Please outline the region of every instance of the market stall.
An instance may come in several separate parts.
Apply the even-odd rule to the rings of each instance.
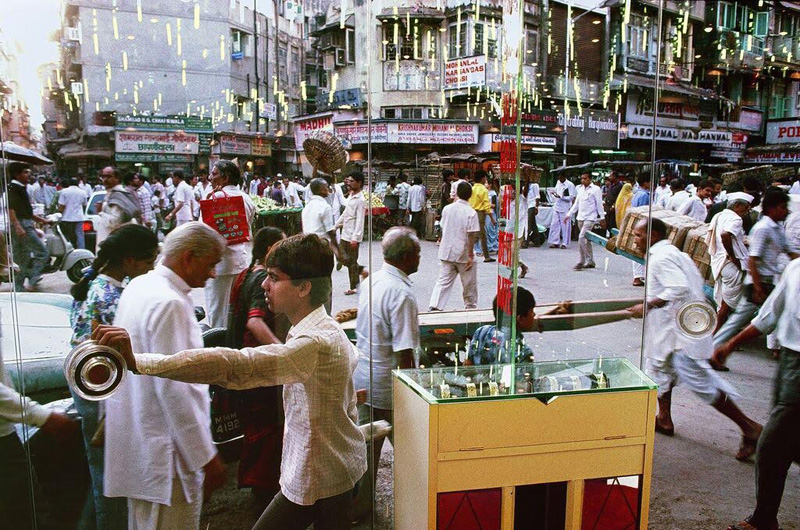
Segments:
[[[302,208],[288,208],[280,205],[270,198],[250,195],[256,207],[256,214],[253,221],[253,225],[252,229],[253,233],[264,227],[275,227],[280,229],[288,236],[294,235],[302,232],[302,223],[301,218]]]

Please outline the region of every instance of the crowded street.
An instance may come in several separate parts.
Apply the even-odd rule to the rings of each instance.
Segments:
[[[753,462],[736,462],[732,456],[737,440],[734,428],[721,415],[713,414],[689,391],[679,389],[674,399],[677,412],[676,435],[670,438],[656,433],[650,527],[654,529],[681,528],[716,530],[728,524],[732,515],[755,502],[752,484]],[[599,268],[593,271],[572,271],[577,249],[575,244],[569,249],[529,248],[520,253],[531,266],[531,273],[519,283],[534,292],[538,305],[566,300],[641,297],[643,289],[630,286],[630,265],[626,259],[598,249]],[[535,350],[537,360],[571,359],[598,356],[624,356],[638,366],[642,327],[635,321],[625,321],[573,332],[529,333],[526,338]],[[761,338],[747,345],[731,359],[731,371],[724,375],[739,392],[743,409],[755,418],[764,420],[769,414],[775,363]],[[203,527],[243,530],[251,528],[263,509],[247,490],[237,490],[235,484],[236,466],[230,466],[227,485],[213,496],[204,508]],[[392,529],[391,493],[392,489],[391,447],[383,452],[378,478],[374,529]],[[436,242],[423,242],[420,271],[412,276],[414,294],[423,304],[436,282]],[[800,530],[800,468],[794,466],[789,473],[783,505],[783,530]],[[343,294],[347,276],[344,270],[333,272],[333,312],[355,307],[356,299]],[[43,292],[67,293],[72,285],[63,273],[44,277]],[[366,244],[361,250],[361,261],[374,271],[382,265],[381,249],[375,244],[371,262]],[[492,285],[496,280],[496,266],[480,263],[477,268],[480,285]],[[460,297],[455,292],[446,310],[458,310]],[[191,293],[196,305],[203,305],[202,288]],[[479,308],[491,305],[490,293],[479,300]],[[371,528],[369,519],[353,528]],[[8,285],[1,285],[0,290],[8,290]]]

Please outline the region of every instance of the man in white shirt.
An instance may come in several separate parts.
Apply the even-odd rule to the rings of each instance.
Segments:
[[[326,180],[322,178],[314,178],[309,184],[314,194],[309,202],[305,205],[301,214],[302,231],[307,234],[315,234],[328,241],[335,255],[338,253],[338,244],[331,206],[330,206],[326,200],[330,192],[328,184]]]
[[[363,239],[366,210],[366,202],[362,190],[364,178],[363,173],[357,172],[349,175],[345,181],[350,191],[344,211],[335,224],[336,228],[341,228],[341,243],[339,247],[340,253],[339,260],[348,268],[349,284],[349,289],[345,291],[345,295],[354,295],[360,279],[366,277],[368,273],[365,268],[358,263],[360,243]]]
[[[440,262],[439,274],[429,304],[430,311],[442,311],[448,302],[450,292],[457,277],[461,278],[465,309],[472,309],[477,307],[478,298],[477,277],[474,259],[474,245],[480,234],[480,230],[477,212],[467,203],[472,194],[472,187],[466,182],[460,182],[457,191],[457,200],[445,207],[442,212],[441,226],[442,234],[438,255]]]
[[[214,188],[212,184],[209,179],[209,175],[204,171],[197,172],[198,183],[194,186],[194,193],[195,201],[198,202],[201,200],[205,200],[213,190]]]
[[[525,247],[529,243],[535,246],[540,246],[542,242],[543,237],[539,232],[538,225],[536,221],[536,216],[538,212],[540,197],[540,187],[537,182],[533,182],[528,185],[527,195],[527,233],[523,242]]]
[[[690,217],[698,223],[704,223],[708,212],[705,202],[713,197],[714,189],[714,184],[709,180],[704,180],[698,184],[695,195],[688,200],[684,201],[676,212],[681,215],[685,215]]]
[[[398,207],[397,214],[402,217],[396,220],[398,225],[404,225],[406,221],[405,217],[408,210],[408,205],[410,186],[407,181],[409,179],[401,169],[398,178],[399,182],[395,188],[395,192],[398,197]]]
[[[206,317],[208,325],[212,328],[224,328],[228,327],[229,302],[232,287],[236,278],[243,270],[247,269],[251,261],[251,242],[228,244],[219,263],[216,268],[215,275],[205,284],[204,295],[206,306]],[[255,214],[255,206],[250,197],[239,188],[241,177],[240,169],[232,162],[227,160],[221,160],[214,163],[211,170],[210,181],[213,188],[212,195],[217,198],[228,197],[241,197],[248,228],[252,226],[253,218]]]
[[[778,515],[788,473],[792,463],[800,460],[800,350],[800,299],[797,295],[800,290],[800,260],[793,260],[787,267],[779,283],[767,299],[750,325],[717,350],[720,355],[727,356],[740,345],[752,341],[760,334],[775,333],[778,341],[783,347],[775,380],[774,402],[769,419],[762,432],[755,455],[756,481],[756,506],[752,515],[736,525],[729,527],[743,530],[779,528]]]
[[[451,201],[455,201],[457,198],[457,189],[459,185],[463,182],[468,182],[470,176],[470,172],[467,168],[463,168],[458,171],[458,177],[451,183],[450,190],[450,197]]]
[[[737,306],[742,295],[744,278],[747,267],[748,255],[744,242],[743,218],[749,214],[753,196],[740,192],[729,194],[727,207],[713,218],[710,224],[706,243],[709,251],[712,274],[715,281],[714,292],[715,302],[718,308],[717,329],[726,321],[731,311]]]
[[[364,424],[377,420],[392,422],[392,384],[391,371],[397,368],[414,368],[414,352],[420,347],[420,337],[417,302],[412,290],[412,283],[409,276],[418,270],[420,258],[420,243],[413,230],[403,227],[393,227],[386,232],[381,243],[384,261],[383,267],[371,276],[372,290],[363,289],[360,294],[356,327],[357,347],[361,353],[354,375],[355,389],[367,389],[367,402],[359,407],[359,423]],[[384,438],[373,444],[373,477],[376,477]]]
[[[577,193],[575,185],[570,181],[566,179],[566,175],[563,171],[559,176],[555,186],[554,194],[556,199],[553,208],[553,214],[549,230],[549,247],[565,249],[569,246],[571,239],[571,230],[572,230],[570,210],[576,197]]]
[[[346,201],[345,194],[343,190],[344,184],[340,183],[333,184],[329,182],[329,187],[330,191],[326,199],[331,207],[334,221],[335,224],[343,212],[346,205]],[[302,189],[299,184],[295,183],[298,189]]]
[[[330,298],[333,257],[328,244],[315,235],[302,234],[277,242],[266,258],[267,278],[263,285],[270,311],[285,314],[292,325],[285,344],[273,344],[239,350],[224,348],[190,349],[173,355],[151,354],[136,354],[124,329],[102,326],[95,331],[93,338],[120,351],[131,371],[180,381],[214,384],[238,390],[283,384],[285,419],[280,483],[281,489],[254,526],[254,530],[305,528],[314,522],[316,528],[347,529],[350,525],[350,512],[353,487],[367,470],[365,439],[357,425],[356,396],[352,376],[357,360],[357,351],[338,324],[322,308],[324,301]]]
[[[424,212],[426,201],[426,191],[421,177],[418,176],[414,178],[413,184],[409,190],[408,199],[408,213],[410,213],[410,225],[415,231],[418,238],[422,237],[424,233]]]
[[[303,203],[300,198],[298,186],[288,177],[283,177],[283,183],[284,197],[289,208],[299,208],[303,207]],[[278,178],[280,178],[281,174],[278,174]]]
[[[582,187],[578,189],[577,198],[568,213],[569,218],[577,212],[577,221],[580,227],[579,242],[580,261],[574,268],[575,270],[590,269],[596,267],[593,257],[592,243],[585,237],[598,221],[605,229],[605,214],[603,209],[601,189],[593,183],[589,173],[585,173],[581,175]]]
[[[102,169],[100,174],[106,193],[102,203],[98,206],[98,219],[95,224],[96,232],[96,246],[99,250],[99,245],[105,240],[112,231],[126,223],[136,223],[141,216],[141,207],[138,197],[127,191],[122,185],[119,170],[111,166]]]
[[[175,187],[173,198],[174,209],[165,217],[165,221],[169,223],[174,216],[177,226],[191,222],[193,218],[192,210],[194,198],[192,187],[187,183],[183,171],[177,170],[172,173],[172,182]]]
[[[207,385],[183,383],[131,374],[106,402],[106,417],[104,494],[109,497],[128,498],[129,530],[152,529],[198,529],[204,491],[209,492],[224,483],[225,469],[212,441],[210,423],[210,403]],[[194,288],[203,287],[227,247],[224,238],[207,225],[197,222],[184,225],[171,232],[164,241],[164,260],[153,271],[132,280],[120,298],[114,325],[126,328],[133,350],[139,353],[152,352],[168,355],[203,346],[200,327],[196,320],[190,292]]]
[[[677,178],[670,181],[670,188],[672,192],[672,196],[666,201],[666,209],[677,211],[680,206],[686,201],[690,199],[690,194],[684,190],[685,184],[681,179]]]
[[[795,179],[791,187],[790,186],[789,194],[796,195],[794,194],[800,195],[800,178],[795,178]]]
[[[84,210],[88,199],[84,191],[79,188],[77,179],[71,179],[62,181],[62,189],[59,194],[58,203],[58,208],[62,215],[60,222],[61,229],[65,236],[76,249],[85,249],[85,243],[83,226]]]
[[[653,198],[653,205],[658,207],[665,208],[668,200],[672,195],[672,191],[668,184],[668,180],[666,176],[662,175],[659,180],[659,184],[654,191]]]
[[[78,188],[82,190],[86,195],[87,199],[91,196],[92,192],[92,187],[87,183],[85,177],[81,175],[78,179]]]
[[[667,241],[667,227],[660,219],[651,219],[651,234],[649,246],[647,240],[647,220],[640,221],[634,229],[635,243],[648,257],[650,271],[647,277],[648,301],[628,309],[633,317],[641,317],[647,307],[645,330],[646,374],[658,384],[658,414],[656,420],[656,431],[669,436],[675,434],[671,414],[671,390],[680,383],[686,385],[700,398],[736,423],[742,431],[742,441],[736,458],[743,461],[753,454],[762,427],[746,416],[734,403],[735,390],[714,372],[705,360],[713,346],[711,337],[698,338],[687,335],[678,329],[677,316],[682,307],[689,303],[704,302],[703,279],[689,256]]]

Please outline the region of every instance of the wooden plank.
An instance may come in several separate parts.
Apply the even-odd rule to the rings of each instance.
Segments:
[[[565,530],[581,530],[582,524],[582,513],[584,501],[584,492],[585,482],[582,480],[570,480],[567,485],[566,513]]]
[[[429,411],[428,404],[402,382],[393,376],[394,406],[393,418],[394,444],[394,516],[396,528],[400,530],[418,530],[424,528],[435,528],[435,491],[432,502],[428,482],[434,477],[429,466],[429,431],[428,427]],[[429,526],[429,516],[433,516],[434,526]]]
[[[514,530],[515,500],[515,487],[503,487],[502,491],[501,530]]]

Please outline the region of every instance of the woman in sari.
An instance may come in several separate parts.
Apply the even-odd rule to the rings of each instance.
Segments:
[[[620,192],[615,203],[616,227],[622,227],[622,222],[628,209],[631,205],[633,194],[632,184],[628,183],[625,183]]]
[[[258,498],[267,501],[279,490],[279,485],[283,427],[282,386],[274,386],[241,391],[222,391],[229,394],[236,409],[244,432],[244,437],[238,472],[238,488],[250,488]],[[230,347],[239,349],[267,344],[283,343],[290,325],[282,316],[277,316],[269,310],[262,285],[268,275],[263,261],[273,245],[286,237],[282,231],[273,227],[265,227],[256,233],[253,244],[251,265],[235,279],[231,292],[228,326],[228,343]]]

